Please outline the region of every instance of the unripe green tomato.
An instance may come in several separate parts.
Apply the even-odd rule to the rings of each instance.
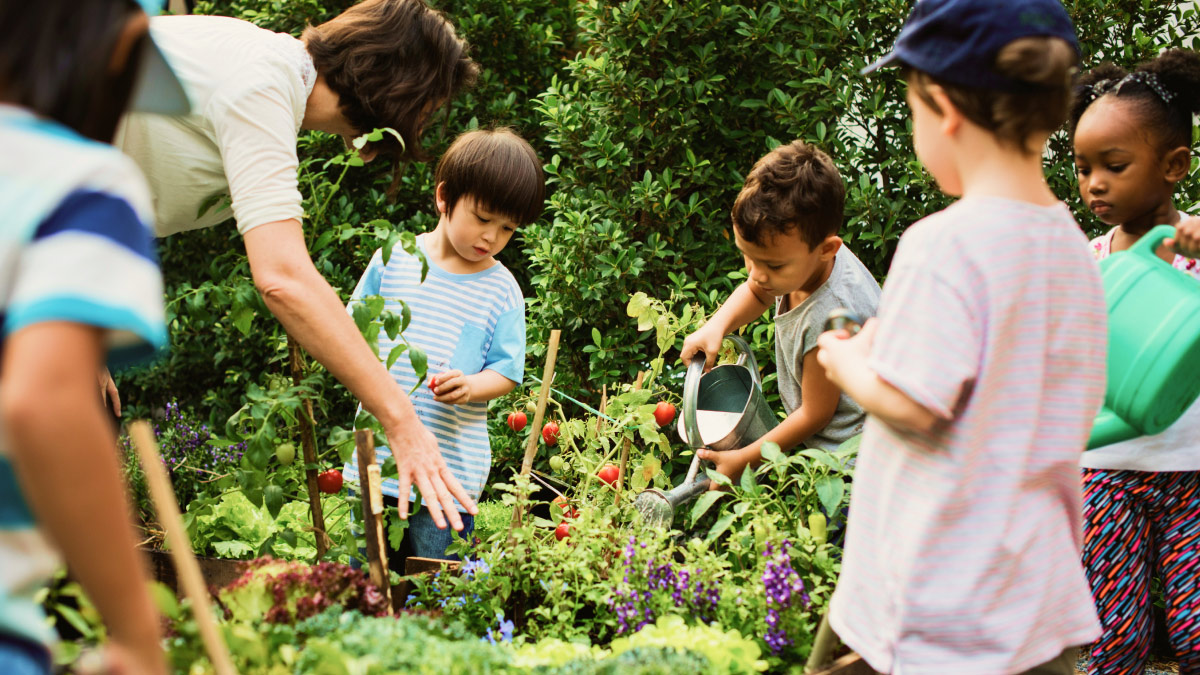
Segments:
[[[561,456],[555,455],[550,458],[549,462],[551,467],[553,471],[558,472],[562,471],[564,467],[565,463]]]
[[[537,406],[535,401],[531,400],[526,403],[525,408],[528,414],[532,415],[536,413]]]
[[[808,526],[813,538],[819,545],[824,544],[827,540],[827,520],[824,514],[818,513],[813,513],[808,516]]]
[[[275,454],[279,462],[285,466],[289,466],[293,463],[295,456],[295,448],[294,444],[285,442],[277,446],[275,450]]]

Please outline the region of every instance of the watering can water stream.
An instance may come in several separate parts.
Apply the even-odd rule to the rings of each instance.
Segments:
[[[678,430],[681,438],[696,451],[704,447],[719,451],[741,448],[760,438],[778,424],[778,419],[766,403],[757,366],[749,345],[738,335],[729,335],[724,338],[733,343],[740,351],[737,362],[716,367],[704,374],[705,356],[696,356],[689,365],[685,380]],[[698,477],[700,461],[698,452],[693,458],[684,483],[668,491],[650,489],[639,494],[634,504],[646,523],[660,528],[672,523],[677,508],[706,491],[710,485],[707,476]]]

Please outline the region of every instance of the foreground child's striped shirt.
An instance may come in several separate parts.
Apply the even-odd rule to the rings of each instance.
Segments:
[[[1064,205],[1045,207],[995,198],[969,198],[913,225],[902,238],[882,293],[878,331],[868,364],[880,377],[949,422],[930,435],[902,434],[869,417],[856,469],[843,568],[832,604],[831,623],[837,633],[878,671],[894,673],[1017,673],[1051,660],[1065,648],[1086,644],[1101,631],[1081,563],[1079,458],[1105,391],[1106,311],[1100,279],[1085,238]]]
[[[524,298],[514,276],[500,263],[474,274],[454,274],[429,263],[427,279],[421,282],[421,260],[396,247],[386,266],[377,250],[353,294],[350,309],[357,300],[374,295],[384,296],[386,309],[401,314],[403,300],[411,311],[411,321],[403,335],[392,341],[382,329],[379,334],[379,353],[385,359],[393,347],[406,341],[423,349],[428,357],[429,377],[448,370],[459,370],[468,376],[490,369],[519,384],[523,379],[525,348]],[[453,405],[436,402],[431,391],[424,384],[410,395],[420,421],[436,436],[441,453],[451,471],[473,500],[478,500],[492,464],[487,427],[487,401]],[[391,375],[406,392],[418,383],[407,352],[391,366]],[[399,484],[395,478],[384,479],[382,487],[383,494],[398,498]],[[356,457],[345,468],[345,479],[356,486],[359,476]],[[388,447],[377,447],[377,459],[381,465],[391,453]],[[418,246],[425,252],[425,234],[417,236]]]
[[[45,322],[65,322],[95,326],[103,331],[111,365],[126,364],[148,356],[166,343],[162,283],[150,233],[151,200],[143,178],[133,162],[112,147],[87,140],[59,124],[37,118],[27,110],[0,103],[0,247],[0,354],[8,337],[28,327]],[[9,460],[9,440],[0,428],[0,634],[34,641],[53,639],[35,596],[59,564],[57,554],[38,528]],[[75,411],[62,410],[64,417]]]

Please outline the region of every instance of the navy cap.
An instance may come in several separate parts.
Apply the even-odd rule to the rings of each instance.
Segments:
[[[995,59],[1003,47],[1018,39],[1029,37],[1056,37],[1065,40],[1080,54],[1080,49],[1071,20],[1059,0],[918,0],[900,33],[892,52],[861,71],[865,75],[885,66],[900,63],[924,72],[941,81],[962,86],[1007,91],[1027,89],[1029,84],[1002,76],[994,70]]]

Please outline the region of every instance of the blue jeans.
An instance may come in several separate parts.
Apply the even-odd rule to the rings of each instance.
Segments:
[[[0,634],[0,673],[7,675],[48,675],[52,672],[50,654],[44,646],[11,636]]]
[[[470,542],[474,527],[474,518],[469,513],[459,513],[464,525],[463,530],[457,534],[449,525],[448,520],[446,529],[437,529],[427,507],[422,507],[418,513],[409,516],[409,523],[401,548],[405,557],[413,556],[436,559],[459,560],[458,556],[445,554],[455,535]]]
[[[437,529],[427,507],[422,506],[417,513],[413,513],[416,504],[410,503],[408,523],[399,550],[394,550],[389,547],[387,553],[389,569],[402,576],[405,574],[405,562],[408,557],[420,557],[434,559],[459,560],[459,556],[446,554],[446,549],[452,542],[455,535],[470,542],[474,527],[474,517],[466,513],[459,513],[464,526],[460,533],[456,533],[449,525],[448,518],[446,529]],[[398,503],[396,498],[384,495],[384,507],[396,507]],[[351,567],[355,569],[363,569],[363,565],[355,558],[351,558]],[[366,550],[361,548],[358,553],[365,558]],[[351,528],[356,525],[352,519]]]

